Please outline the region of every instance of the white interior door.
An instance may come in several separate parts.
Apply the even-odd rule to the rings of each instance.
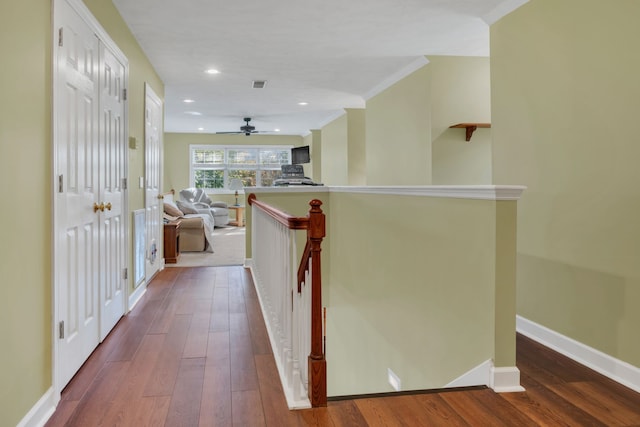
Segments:
[[[126,164],[127,144],[125,140],[125,101],[124,97],[125,67],[105,45],[101,43],[100,48],[100,157],[100,203],[104,203],[104,211],[99,212],[101,220],[100,227],[100,299],[101,309],[100,336],[101,342],[125,312],[125,298],[127,283],[125,268],[126,220],[124,216],[124,200],[125,192],[123,188],[126,178]]]
[[[159,255],[162,244],[162,221],[161,216],[163,211],[162,202],[159,198],[161,186],[163,118],[163,105],[161,100],[147,83],[145,89],[145,215],[146,247],[145,277],[147,284],[161,267]]]
[[[122,54],[114,55],[115,48],[104,43],[108,38],[80,0],[60,0],[54,2],[54,100],[53,104],[54,164],[54,310],[54,383],[58,392],[65,386],[123,314],[126,306],[127,281],[125,275],[127,252],[126,189],[124,185],[127,171],[126,124],[126,103],[123,97],[126,81],[126,59]]]
[[[99,191],[98,148],[99,132],[97,119],[99,115],[98,90],[98,69],[99,41],[84,21],[72,11],[65,1],[60,3],[63,23],[57,36],[64,37],[57,50],[57,94],[54,108],[57,143],[55,154],[55,167],[58,178],[55,184],[55,273],[58,322],[55,334],[59,337],[56,361],[60,383],[66,384],[99,343],[99,257],[99,238],[100,216],[92,207],[98,202]]]

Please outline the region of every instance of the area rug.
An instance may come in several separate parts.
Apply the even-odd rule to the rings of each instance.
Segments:
[[[207,252],[181,252],[176,264],[166,264],[167,267],[190,267],[213,266],[243,265],[245,258],[245,227],[225,227],[215,228],[213,235],[213,253]]]

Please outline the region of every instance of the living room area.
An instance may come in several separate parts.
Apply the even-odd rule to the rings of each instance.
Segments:
[[[237,202],[231,205],[221,201],[212,201],[202,189],[191,187],[179,191],[176,199],[175,189],[162,195],[163,207],[163,251],[166,267],[206,267],[243,265],[245,256],[245,227],[243,215],[244,206]]]

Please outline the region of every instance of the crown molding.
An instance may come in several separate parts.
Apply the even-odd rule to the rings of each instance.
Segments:
[[[498,6],[488,13],[481,17],[484,22],[490,26],[508,14],[517,9],[529,1],[530,0],[508,0],[499,4]]]
[[[366,101],[378,94],[409,75],[415,71],[421,68],[429,63],[429,60],[425,56],[421,56],[403,68],[399,70],[385,79],[366,93],[363,97]]]
[[[346,114],[346,110],[342,109],[332,113],[328,116],[322,121],[318,124],[317,129],[321,130],[324,127],[330,123]]]

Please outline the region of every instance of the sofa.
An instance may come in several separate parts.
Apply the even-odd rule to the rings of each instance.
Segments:
[[[180,221],[179,233],[180,237],[180,252],[190,252],[213,251],[213,245],[212,241],[213,237],[214,221],[211,213],[186,213],[181,210],[173,199],[173,193],[164,194],[164,218],[166,222]]]
[[[214,218],[214,226],[220,227],[229,224],[229,211],[227,203],[218,201],[212,201],[206,194],[203,189],[197,188],[187,188],[179,191],[180,200],[176,201],[176,204],[181,210],[189,212],[208,213]]]

